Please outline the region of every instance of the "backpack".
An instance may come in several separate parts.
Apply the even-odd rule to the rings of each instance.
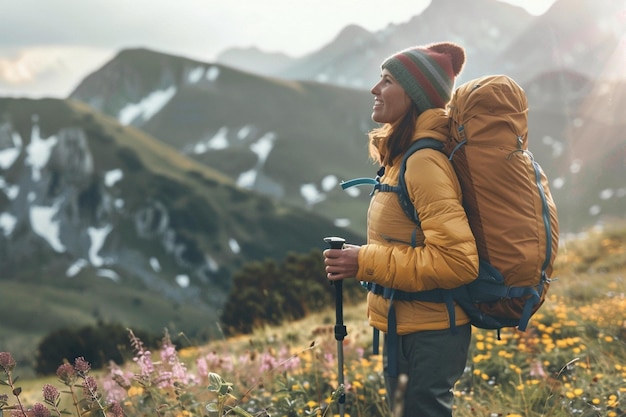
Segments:
[[[504,327],[516,327],[524,332],[531,317],[544,302],[551,279],[552,268],[558,246],[558,223],[556,207],[549,190],[547,177],[527,148],[527,100],[523,89],[509,77],[502,75],[484,77],[467,82],[456,89],[449,105],[451,136],[446,144],[431,138],[418,139],[405,154],[402,161],[397,186],[379,183],[384,170],[379,171],[375,179],[358,178],[341,184],[344,189],[355,185],[374,184],[374,190],[397,193],[400,204],[407,216],[419,225],[419,215],[409,198],[404,177],[407,159],[415,152],[424,148],[436,149],[446,154],[454,167],[463,193],[463,205],[476,241],[480,261],[478,277],[473,282],[451,290],[441,289],[412,293],[386,289],[372,283],[362,283],[368,290],[395,300],[415,300],[447,303],[452,328],[454,328],[454,301],[464,310],[474,327],[499,331]]]

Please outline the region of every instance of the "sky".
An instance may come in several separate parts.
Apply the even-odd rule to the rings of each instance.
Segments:
[[[142,47],[212,63],[219,53],[231,47],[256,47],[267,52],[282,52],[294,57],[300,57],[319,49],[332,40],[348,24],[357,24],[371,31],[382,30],[390,24],[404,23],[420,13],[430,4],[431,0],[396,0],[389,2],[365,0],[0,0],[0,96],[25,97],[67,97],[83,78],[109,61],[122,49]],[[532,15],[542,15],[556,0],[501,0],[524,8]]]

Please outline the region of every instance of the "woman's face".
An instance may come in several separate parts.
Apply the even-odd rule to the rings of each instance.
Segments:
[[[374,102],[372,116],[372,120],[378,123],[393,123],[400,120],[408,111],[411,105],[411,100],[405,92],[403,88],[391,74],[388,70],[383,69],[381,73],[381,78],[379,82],[371,88],[371,92],[374,96]]]

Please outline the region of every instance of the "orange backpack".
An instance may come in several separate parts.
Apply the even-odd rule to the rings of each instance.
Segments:
[[[528,106],[525,92],[515,81],[503,74],[484,77],[467,82],[457,88],[449,104],[451,136],[446,151],[453,165],[462,188],[464,206],[475,238],[480,259],[494,267],[504,278],[504,284],[509,287],[533,287],[538,290],[539,301],[530,306],[532,315],[545,300],[558,247],[558,223],[557,212],[545,174],[528,149]],[[531,317],[523,310],[528,297],[504,297],[495,301],[474,303],[479,310],[490,316],[527,320]]]

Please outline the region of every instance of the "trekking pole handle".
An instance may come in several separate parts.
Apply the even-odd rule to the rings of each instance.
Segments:
[[[330,283],[335,286],[336,316],[336,324],[334,330],[336,341],[343,341],[347,333],[347,329],[343,322],[343,280],[338,280]],[[342,249],[345,243],[345,239],[340,237],[327,237],[323,240],[328,243],[331,249]]]
[[[345,239],[340,237],[326,237],[325,236],[324,241],[329,244],[331,249],[342,249],[344,244],[345,244]]]

